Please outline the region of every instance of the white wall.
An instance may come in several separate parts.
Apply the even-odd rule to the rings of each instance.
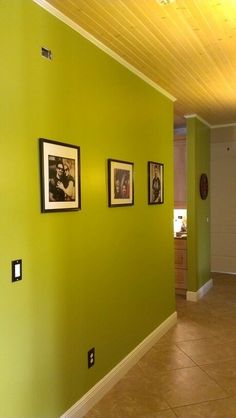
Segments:
[[[212,129],[211,146],[211,175],[210,184],[211,206],[211,271],[220,272],[229,272],[236,273],[236,126]]]

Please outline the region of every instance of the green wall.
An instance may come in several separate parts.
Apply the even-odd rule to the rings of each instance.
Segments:
[[[210,128],[194,116],[193,118],[187,119],[187,198],[188,222],[188,290],[196,292],[200,288],[210,279],[210,201],[209,192],[206,200],[202,200],[200,196],[199,187],[200,177],[202,173],[206,173],[208,177],[208,183],[209,185],[210,167]]]
[[[172,225],[173,219],[173,103],[93,45],[30,0],[1,0],[0,5],[0,28],[2,49],[0,109],[1,167],[0,185],[1,195],[0,215],[2,244],[1,253],[0,330],[1,334],[0,355],[0,416],[6,418],[59,417],[152,331],[175,311],[174,298],[173,249]],[[81,146],[82,208],[79,212],[40,213],[39,137],[51,139]],[[121,159],[134,162],[135,180],[135,203],[134,207],[107,208],[107,158]],[[165,201],[163,205],[147,205],[147,163],[148,159],[164,163],[165,175]],[[11,259],[23,259],[23,281],[11,284]],[[87,350],[96,347],[96,366],[87,370]],[[53,52],[53,62],[41,57],[41,46],[50,48]]]

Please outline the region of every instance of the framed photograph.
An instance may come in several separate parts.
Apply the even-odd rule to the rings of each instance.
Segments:
[[[203,173],[202,175],[201,173],[200,180],[200,195],[202,200],[205,200],[207,198],[208,194],[208,179],[207,174]]]
[[[40,163],[41,185],[41,212],[70,211],[78,210],[81,208],[80,189],[80,147],[41,138],[39,139],[40,153]]]
[[[161,163],[150,161],[148,163],[148,204],[160,204],[164,203],[164,165]]]
[[[134,164],[130,162],[108,159],[108,203],[109,207],[121,206],[134,205],[134,189],[133,168]]]

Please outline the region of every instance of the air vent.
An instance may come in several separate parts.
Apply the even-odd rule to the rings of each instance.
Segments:
[[[52,51],[44,47],[42,47],[41,50],[41,55],[47,59],[52,60]]]

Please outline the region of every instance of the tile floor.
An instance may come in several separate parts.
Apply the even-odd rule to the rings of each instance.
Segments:
[[[236,417],[236,275],[213,274],[214,286],[198,303],[188,302],[183,297],[177,297],[178,323],[162,337],[159,341],[93,409],[87,414],[86,418],[177,418],[193,418],[197,417],[212,418],[231,418]]]

